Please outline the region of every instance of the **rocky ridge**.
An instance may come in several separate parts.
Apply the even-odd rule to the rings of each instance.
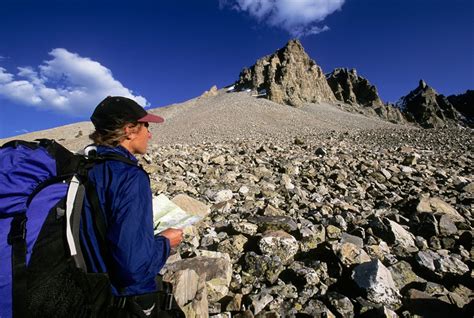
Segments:
[[[326,75],[327,80],[337,99],[341,102],[336,105],[345,111],[358,113],[373,117],[378,117],[390,122],[402,124],[408,123],[400,110],[390,105],[385,105],[379,97],[376,87],[366,79],[357,74],[357,70],[353,69],[349,70],[344,68],[338,68]]]
[[[451,95],[447,97],[448,101],[453,105],[455,109],[461,113],[467,120],[471,125],[474,125],[474,90],[468,90],[463,94],[455,95]]]
[[[378,95],[377,88],[366,79],[358,75],[356,69],[336,68],[335,70],[325,76],[334,94],[338,100],[351,105],[370,106],[381,106],[384,104]]]
[[[420,80],[418,87],[407,95],[401,98],[397,105],[407,116],[409,120],[416,122],[425,128],[441,127],[450,124],[454,124],[462,122],[462,117],[445,96],[439,94],[422,80]]]
[[[299,107],[306,103],[332,102],[336,101],[335,97],[326,80],[322,69],[308,56],[300,42],[297,40],[290,40],[286,46],[280,49],[273,54],[264,57],[258,60],[254,65],[249,68],[244,68],[239,75],[239,79],[235,84],[236,90],[250,89],[261,93],[274,102]]]
[[[324,76],[320,67],[307,54],[298,40],[290,40],[286,46],[272,54],[259,59],[254,65],[241,71],[239,78],[230,91],[237,91],[250,90],[256,97],[264,97],[277,103],[292,106],[300,107],[307,103],[316,103],[325,102],[334,104],[346,111],[358,113],[368,116],[377,117],[394,123],[405,124],[409,122],[428,128],[457,125],[472,124],[472,117],[469,112],[472,105],[472,97],[469,91],[459,96],[451,96],[449,100],[422,81],[418,87],[407,95],[401,98],[397,105],[384,104],[378,95],[376,87],[366,79],[358,75],[355,69],[338,68]],[[464,113],[464,117],[451,104],[450,100],[457,105]]]

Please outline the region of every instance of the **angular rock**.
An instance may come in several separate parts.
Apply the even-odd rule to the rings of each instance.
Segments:
[[[336,68],[335,70],[326,76],[328,81],[328,83],[337,99],[345,103],[363,106],[382,106],[383,103],[378,95],[376,87],[370,84],[368,80],[358,75],[355,69]]]
[[[457,258],[449,255],[442,255],[438,253],[431,250],[427,250],[418,252],[415,259],[419,265],[429,270],[435,274],[439,276],[443,276],[447,274],[462,275],[469,271],[469,267]]]
[[[311,316],[312,317],[319,317],[336,318],[336,317],[326,306],[322,301],[316,300],[311,300],[305,305],[305,309],[304,307],[301,312]]]
[[[427,281],[418,276],[414,273],[411,266],[407,261],[401,261],[397,263],[388,267],[388,268],[391,273],[397,289],[401,290],[403,288],[407,285],[414,282],[418,282],[422,283]]]
[[[229,286],[232,276],[232,265],[228,258],[217,258],[206,256],[198,256],[193,258],[180,260],[173,263],[166,267],[167,270],[171,272],[175,272],[180,270],[191,269],[195,270],[198,275],[205,277],[209,302],[210,301],[217,301],[228,294]]]
[[[238,260],[242,254],[244,250],[244,246],[247,242],[248,240],[245,236],[238,234],[240,235],[231,236],[230,238],[220,242],[217,248],[218,251],[222,253],[227,253],[231,258],[234,261]]]
[[[232,227],[236,232],[248,235],[253,236],[257,233],[258,229],[258,225],[257,225],[253,223],[242,221],[238,221],[240,222],[232,222],[231,225]]]
[[[354,244],[350,243],[337,243],[333,245],[333,250],[337,256],[344,265],[348,267],[352,265],[365,263],[371,261],[370,256],[361,248]]]
[[[184,269],[165,276],[165,280],[171,282],[173,286],[173,293],[176,301],[187,317],[191,317],[196,318],[201,317],[205,317],[209,316],[208,307],[207,291],[205,283],[205,276],[200,276],[192,269]]]
[[[258,314],[261,311],[275,298],[268,293],[269,292],[263,291],[262,292],[256,295],[250,295],[249,297],[251,301],[251,303],[250,307],[254,315]]]
[[[364,290],[367,294],[367,299],[374,302],[384,304],[390,306],[397,306],[400,302],[400,295],[389,270],[377,259],[357,266],[353,269],[352,278],[360,288]]]
[[[343,232],[339,228],[333,225],[328,225],[326,228],[326,234],[329,239],[337,239],[341,236],[341,232]]]
[[[416,208],[417,212],[422,213],[424,212],[433,213],[436,215],[441,215],[446,214],[450,216],[454,221],[459,222],[464,222],[464,218],[450,205],[444,201],[439,198],[433,197],[434,198],[428,197],[422,197],[419,202]]]
[[[230,300],[225,307],[226,311],[240,311],[242,307],[242,299],[243,295],[241,294],[236,294],[232,296]]]
[[[203,203],[184,194],[180,194],[176,196],[171,200],[171,201],[177,205],[182,209],[190,214],[200,216],[204,218],[205,217],[210,213],[210,207],[207,205]]]
[[[442,215],[439,221],[439,231],[442,236],[450,236],[456,234],[458,230],[452,219],[450,215],[444,214],[446,215]]]
[[[286,265],[293,260],[294,255],[298,252],[299,245],[296,239],[291,235],[283,231],[269,231],[265,232],[259,242],[259,247],[261,252],[265,255],[274,256],[278,256],[284,265]]]
[[[416,247],[414,235],[406,230],[396,222],[389,220],[388,219],[388,223],[391,231],[394,238],[394,244],[395,244],[400,247],[405,251],[402,252],[412,253],[418,251],[418,248]]]
[[[271,283],[275,282],[280,274],[284,269],[284,267],[279,257],[275,256],[259,255],[254,252],[247,252],[245,255],[245,260],[244,269],[253,279],[258,280],[267,280]]]
[[[301,227],[300,230],[301,239],[300,240],[300,247],[301,251],[306,252],[317,247],[321,243],[325,241],[326,232],[325,231],[325,227],[321,224],[316,225],[310,224],[312,225],[306,225]]]
[[[339,314],[340,316],[349,318],[354,317],[354,307],[352,303],[349,298],[343,295],[336,292],[331,292],[326,295],[328,301],[335,310],[335,312]]]
[[[286,232],[292,232],[298,230],[297,224],[292,217],[285,216],[257,216],[248,218],[248,221],[258,225],[260,231],[262,232],[270,230],[282,230]]]
[[[437,93],[434,89],[429,86],[421,79],[418,87],[407,95],[401,98],[399,102],[397,102],[397,106],[414,121],[418,123],[423,127],[427,128],[442,127],[457,122],[461,122],[462,117],[449,101],[446,97]]]
[[[340,243],[351,243],[355,245],[360,248],[363,248],[364,245],[363,240],[361,237],[349,234],[344,232],[343,234],[342,232]]]
[[[215,193],[212,199],[216,202],[214,203],[220,203],[222,202],[231,200],[233,196],[233,194],[231,190],[222,190],[216,193]]]

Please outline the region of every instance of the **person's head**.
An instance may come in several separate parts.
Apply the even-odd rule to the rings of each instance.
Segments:
[[[161,117],[147,113],[138,103],[128,98],[117,96],[109,96],[102,101],[95,109],[91,117],[91,120],[96,130],[89,136],[95,144],[115,147],[121,145],[133,154],[143,154],[147,152],[148,141],[151,137],[148,127],[148,123],[160,123],[165,120]]]

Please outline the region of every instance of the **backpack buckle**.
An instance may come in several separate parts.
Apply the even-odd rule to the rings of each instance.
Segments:
[[[25,214],[26,213],[21,213],[14,216],[12,221],[11,224],[10,231],[8,235],[7,241],[9,245],[12,245],[19,242],[23,242],[26,238],[26,224],[27,218]]]

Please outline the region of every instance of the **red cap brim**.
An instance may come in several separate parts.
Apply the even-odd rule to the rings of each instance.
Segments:
[[[159,116],[148,113],[147,115],[139,119],[138,122],[145,122],[160,123],[164,122],[164,118],[163,118]]]

